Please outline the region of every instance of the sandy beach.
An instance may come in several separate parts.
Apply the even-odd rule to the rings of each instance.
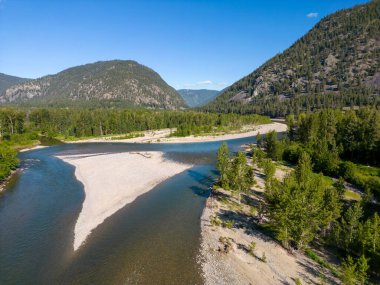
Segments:
[[[37,145],[32,147],[26,148],[19,150],[19,152],[25,152],[34,150],[38,149],[42,149],[47,147],[49,146]]]
[[[82,209],[75,226],[74,235],[74,250],[77,250],[85,241],[92,231],[107,218],[129,203],[133,202],[137,197],[151,190],[157,185],[167,179],[192,167],[192,165],[178,163],[170,160],[165,159],[162,152],[155,152],[104,154],[61,156],[56,156],[70,164],[75,166],[75,174],[78,180],[82,182],[84,186],[85,196]]]
[[[277,242],[264,234],[258,230],[253,229],[249,231],[245,229],[234,228],[216,227],[212,225],[210,218],[218,212],[229,211],[214,200],[212,203],[208,201],[201,218],[201,229],[202,237],[200,261],[206,285],[255,284],[266,284],[270,285],[283,284],[295,284],[295,280],[299,278],[303,284],[321,284],[320,276],[323,275],[326,279],[326,284],[339,284],[339,281],[329,272],[301,253],[291,254],[287,251]],[[227,237],[231,240],[232,246],[231,252],[227,253],[220,251],[221,246],[220,237]],[[255,242],[256,246],[255,256],[250,255],[247,251],[251,242]],[[261,257],[265,252],[266,258],[266,262],[261,261]]]
[[[257,135],[257,133],[265,134],[273,130],[277,132],[284,132],[287,130],[287,126],[285,124],[277,122],[271,122],[273,123],[251,126],[244,126],[240,131],[233,132],[226,134],[220,134],[199,136],[177,137],[169,137],[176,129],[166,129],[150,131],[143,132],[143,136],[138,137],[129,139],[117,139],[121,135],[117,136],[113,136],[87,139],[75,141],[65,141],[65,143],[68,143],[111,142],[144,143],[186,143],[203,142],[220,141],[248,137]]]

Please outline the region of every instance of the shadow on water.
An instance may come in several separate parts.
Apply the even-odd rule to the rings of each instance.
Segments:
[[[200,218],[209,189],[217,173],[214,167],[217,150],[221,142],[189,144],[125,144],[121,143],[101,144],[83,144],[61,145],[19,154],[24,169],[8,187],[10,191],[6,191],[0,198],[0,284],[203,284],[199,266],[196,261],[199,250],[200,238]],[[167,180],[108,218],[92,232],[84,245],[78,251],[73,252],[74,226],[81,210],[84,197],[83,185],[75,179],[74,168],[54,156],[64,154],[88,156],[101,153],[118,153],[128,151],[161,151],[165,153],[165,158],[185,163],[192,163],[194,167]],[[242,144],[253,142],[252,138],[228,141],[231,151],[236,151]]]
[[[105,222],[95,229],[85,245],[79,249],[78,253],[60,278],[64,283],[77,284],[117,284],[203,284],[197,260],[200,232],[199,220],[206,198],[195,195],[187,187],[191,184],[203,191],[207,191],[207,188],[201,186],[200,181],[191,176],[186,171],[159,185],[149,192],[139,197],[131,204],[110,217]]]

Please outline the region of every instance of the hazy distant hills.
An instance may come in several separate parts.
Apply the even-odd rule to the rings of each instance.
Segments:
[[[289,48],[282,53],[275,56],[249,75],[236,82],[231,86],[206,107],[210,111],[215,111],[249,113],[253,112],[274,115],[283,115],[289,113],[295,113],[301,110],[323,107],[339,107],[345,105],[362,105],[378,99],[380,87],[380,1],[376,0],[359,6],[337,12],[323,19],[312,29]]]
[[[187,89],[179,89],[181,90],[177,90],[177,91],[182,97],[186,102],[189,107],[196,107],[201,106],[207,103],[216,97],[216,96],[221,92],[217,90],[199,89],[201,90]]]
[[[0,94],[1,94],[8,88],[13,85],[30,80],[31,79],[22,78],[14,76],[8,75],[1,73],[0,74]]]
[[[103,106],[110,107],[116,106],[125,107],[140,107],[172,109],[186,107],[186,103],[178,93],[171,87],[153,70],[134,61],[112,60],[114,61],[103,61],[70,68],[58,73],[54,75],[50,75],[11,86],[1,93],[0,98],[0,103],[14,103],[20,105],[32,106],[36,105],[45,106],[94,106],[99,107]]]

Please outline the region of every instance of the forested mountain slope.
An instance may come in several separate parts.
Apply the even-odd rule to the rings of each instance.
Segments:
[[[275,116],[279,116],[291,113],[297,113],[302,110],[324,107],[338,107],[356,105],[370,104],[379,98],[380,82],[380,1],[376,0],[363,5],[340,11],[326,17],[288,49],[282,53],[275,56],[252,73],[238,81],[228,88],[212,102],[206,106],[206,110],[215,111],[249,113],[255,112]]]
[[[22,78],[5,74],[1,73],[0,74],[0,94],[3,92],[8,88],[13,85],[26,81],[30,80],[31,79]]]
[[[181,90],[177,90],[177,91],[186,102],[189,107],[196,107],[201,106],[207,103],[213,99],[218,95],[220,91],[216,90],[201,89],[197,90],[191,89],[179,89]]]
[[[127,61],[116,60],[112,61],[106,61],[83,65],[67,69],[57,74],[47,76],[12,86],[2,93],[0,97],[0,103],[12,103],[30,106],[32,105],[55,106],[101,106],[140,107],[174,109],[186,106],[185,102],[175,90],[171,87],[153,70],[134,61]]]

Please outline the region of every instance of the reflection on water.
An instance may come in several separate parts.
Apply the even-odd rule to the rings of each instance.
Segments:
[[[202,284],[199,266],[196,261],[200,242],[200,218],[209,188],[216,176],[214,165],[216,152],[221,142],[187,144],[124,144],[120,143],[63,145],[27,152],[21,154],[23,172],[8,186],[9,190],[4,193],[0,198],[0,284]],[[73,167],[54,157],[57,154],[73,154],[92,155],[96,153],[115,153],[129,151],[155,151],[163,151],[166,158],[182,162],[193,163],[195,167],[171,178],[117,212],[94,230],[85,243],[78,251],[73,252],[73,236],[75,223],[81,209],[84,198],[83,185],[75,179]],[[228,141],[230,148],[235,152],[241,144],[253,142],[253,137]]]

